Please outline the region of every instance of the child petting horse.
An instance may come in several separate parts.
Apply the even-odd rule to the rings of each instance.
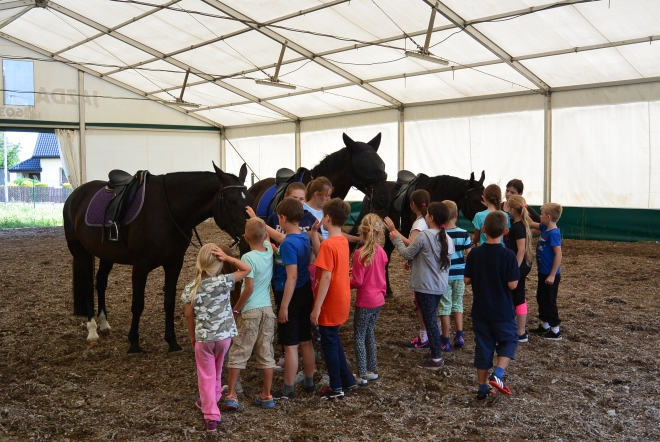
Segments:
[[[231,338],[238,335],[230,303],[230,293],[234,288],[236,283],[244,279],[253,270],[250,266],[235,258],[227,256],[217,245],[210,243],[202,247],[197,258],[195,280],[186,286],[181,297],[185,307],[186,324],[191,341],[194,346],[198,377],[198,385],[200,397],[196,402],[196,406],[204,413],[207,431],[215,431],[221,418],[220,411],[217,405],[222,393],[221,375],[223,361],[231,343]],[[222,262],[227,262],[238,268],[236,272],[229,274],[221,274]]]

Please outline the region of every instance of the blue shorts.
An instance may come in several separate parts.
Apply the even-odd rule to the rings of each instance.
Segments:
[[[498,357],[506,357],[514,360],[518,342],[518,329],[517,324],[514,318],[506,321],[492,321],[473,318],[473,330],[475,337],[475,348],[474,365],[476,369],[489,370],[493,365],[493,357],[496,351]]]

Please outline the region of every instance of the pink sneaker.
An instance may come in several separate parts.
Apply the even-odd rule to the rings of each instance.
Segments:
[[[421,351],[425,350],[430,349],[430,345],[429,340],[422,342],[420,338],[418,336],[414,338],[410,341],[411,342],[405,344],[405,347],[408,348],[416,350],[421,350]]]
[[[206,420],[206,428],[207,432],[213,432],[217,431],[218,421],[212,420]]]

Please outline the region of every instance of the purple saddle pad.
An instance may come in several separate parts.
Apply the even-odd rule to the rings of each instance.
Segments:
[[[104,186],[93,197],[87,209],[85,220],[87,225],[95,227],[110,226],[109,214],[105,214],[106,208],[113,196],[113,192],[107,191]],[[144,179],[142,184],[135,194],[135,198],[129,207],[124,217],[124,224],[129,224],[137,217],[143,205],[145,191],[146,179]]]

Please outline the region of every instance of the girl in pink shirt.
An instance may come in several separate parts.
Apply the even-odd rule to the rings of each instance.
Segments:
[[[359,229],[361,242],[363,242],[363,246],[355,251],[353,257],[353,272],[350,286],[357,289],[354,318],[354,341],[358,372],[356,377],[357,385],[365,386],[371,381],[378,379],[377,366],[377,347],[375,337],[375,325],[382,307],[385,303],[386,284],[385,273],[385,267],[388,261],[387,255],[380,245],[384,236],[384,224],[380,217],[374,214],[369,214],[363,218]]]

